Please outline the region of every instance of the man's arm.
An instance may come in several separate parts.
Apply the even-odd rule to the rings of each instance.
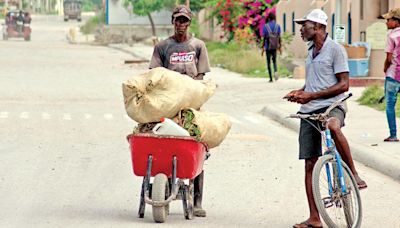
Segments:
[[[264,36],[263,39],[261,50],[263,51],[261,51],[261,55],[262,57],[265,51],[265,44],[266,40]]]
[[[156,45],[154,48],[153,54],[150,62],[149,69],[151,69],[159,67],[166,67],[163,65],[162,56],[160,55],[160,51],[158,46]]]
[[[197,80],[203,80],[203,79],[205,75],[204,73],[200,73],[195,77],[192,79]]]
[[[384,63],[384,73],[386,74],[387,69],[388,69],[391,64],[393,55],[393,53],[387,53],[386,52],[387,56]]]
[[[348,72],[342,72],[335,75],[338,81],[338,83],[326,89],[316,92],[311,92],[299,91],[293,94],[292,98],[288,101],[291,101],[302,104],[305,104],[313,100],[333,97],[348,91],[349,87],[349,76]]]
[[[210,67],[207,49],[203,41],[199,48],[197,48],[198,56],[198,62],[196,65],[197,70],[198,74],[193,78],[196,80],[202,80],[205,74],[205,73],[210,72]]]

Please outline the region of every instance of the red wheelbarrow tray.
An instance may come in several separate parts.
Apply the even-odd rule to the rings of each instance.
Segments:
[[[169,177],[172,177],[172,166],[173,156],[176,156],[177,160],[177,177],[181,179],[192,179],[202,172],[203,166],[207,151],[207,146],[191,137],[182,136],[164,136],[146,133],[141,133],[137,134],[132,134],[127,136],[130,146],[134,174],[138,176],[145,176],[147,168],[149,154],[152,155],[153,159],[152,164],[151,176],[155,176],[159,173],[163,173]]]

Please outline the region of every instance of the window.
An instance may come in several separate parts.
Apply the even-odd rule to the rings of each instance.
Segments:
[[[363,20],[364,18],[364,0],[360,0],[360,19]]]
[[[332,24],[331,30],[331,34],[333,35],[331,35],[334,39],[334,34],[335,20],[335,14],[333,12],[331,19],[332,21],[331,26]]]
[[[286,31],[286,13],[284,13],[283,16],[283,29],[285,33]]]
[[[292,34],[295,35],[295,21],[294,23],[295,18],[295,14],[296,13],[292,12]]]
[[[351,12],[349,12],[348,15],[348,44],[351,44],[352,42],[352,25]]]

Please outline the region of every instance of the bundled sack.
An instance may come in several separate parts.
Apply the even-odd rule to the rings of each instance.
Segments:
[[[203,142],[207,144],[209,148],[213,148],[221,144],[230,130],[232,124],[228,115],[221,113],[216,113],[197,111],[193,109],[182,109],[179,113],[176,119],[179,124],[188,131],[190,135],[194,137],[199,141]]]
[[[159,121],[161,117],[171,118],[175,117],[180,110],[184,108],[192,108],[199,109],[214,93],[216,88],[216,84],[210,81],[198,81],[174,71],[169,70],[164,67],[155,68],[128,81],[124,82],[122,86],[125,106],[128,115],[137,122],[142,123],[154,122]]]

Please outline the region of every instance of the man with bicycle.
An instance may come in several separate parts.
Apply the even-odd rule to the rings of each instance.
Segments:
[[[331,39],[326,32],[327,20],[328,18],[325,12],[319,9],[314,9],[304,17],[293,21],[301,25],[301,37],[305,42],[309,42],[308,47],[308,55],[306,61],[306,78],[305,85],[300,89],[291,91],[284,98],[289,101],[301,104],[300,113],[307,114],[322,113],[332,104],[336,101],[344,97],[344,93],[349,89],[349,73],[346,50],[342,46]],[[294,225],[295,228],[322,227],[322,224],[315,203],[312,191],[312,172],[315,164],[321,154],[321,136],[319,131],[315,129],[305,120],[301,120],[299,138],[299,158],[305,160],[305,183],[306,191],[310,213],[310,217],[305,221]],[[349,145],[341,130],[344,125],[344,121],[346,113],[344,107],[338,106],[329,113],[329,118],[325,127],[329,128],[331,132],[337,148],[344,161],[350,168],[355,178],[360,189],[367,187],[366,183],[359,177],[355,168],[350,151]]]

